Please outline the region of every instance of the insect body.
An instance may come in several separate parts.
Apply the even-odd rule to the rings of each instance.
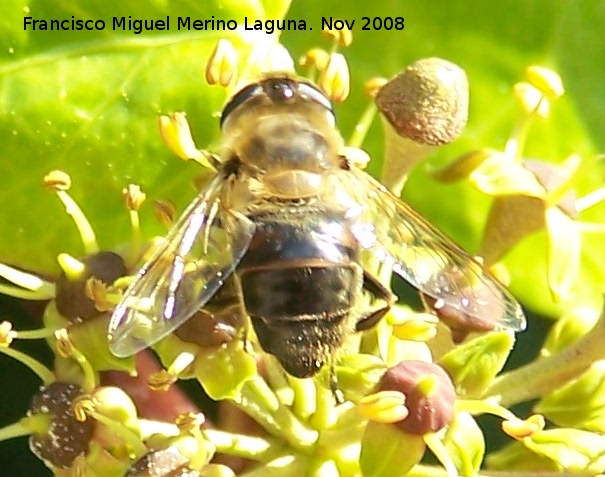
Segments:
[[[118,356],[128,356],[170,334],[210,301],[228,280],[236,280],[240,301],[264,350],[276,356],[287,372],[296,377],[313,376],[335,353],[349,334],[372,327],[391,307],[394,297],[363,265],[364,254],[392,269],[433,301],[433,307],[451,310],[471,320],[486,322],[493,328],[524,329],[525,321],[521,308],[508,291],[477,262],[367,174],[355,167],[341,153],[344,144],[335,127],[330,101],[312,84],[282,76],[273,76],[240,90],[224,109],[221,121],[223,141],[217,174],[186,210],[165,240],[139,272],[112,315],[109,330],[110,349]]]

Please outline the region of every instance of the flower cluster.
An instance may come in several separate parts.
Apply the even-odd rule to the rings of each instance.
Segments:
[[[471,320],[425,299],[426,313],[396,305],[376,328],[347,344],[333,363],[311,379],[296,379],[284,373],[275,358],[262,352],[239,307],[207,307],[153,347],[164,368],[158,369],[147,350],[138,358],[117,358],[108,351],[107,334],[109,318],[141,262],[156,250],[157,242],[143,243],[137,213],[147,197],[135,184],[124,189],[124,202],[131,219],[133,235],[128,245],[114,250],[101,250],[86,217],[68,193],[72,182],[65,172],[52,171],[43,182],[64,203],[81,236],[86,254],[79,259],[62,253],[58,258],[62,273],[54,283],[0,264],[0,275],[13,285],[1,284],[0,292],[30,299],[47,300],[43,328],[37,331],[15,331],[7,320],[0,325],[0,352],[22,362],[40,377],[42,384],[23,419],[0,430],[0,440],[29,434],[31,450],[58,476],[114,477],[274,476],[440,475],[449,477],[480,475],[484,467],[529,475],[543,470],[598,473],[605,469],[605,414],[603,401],[605,317],[577,308],[560,319],[550,333],[539,360],[507,373],[500,373],[514,344],[513,334],[488,327],[491,318]],[[503,152],[486,150],[470,153],[434,174],[439,180],[466,180],[482,191],[495,197],[480,251],[485,266],[494,268],[503,255],[530,232],[546,226],[551,246],[548,276],[553,295],[563,298],[575,278],[579,259],[578,213],[602,199],[602,191],[576,200],[568,183],[579,163],[575,158],[558,168],[549,163],[522,160],[521,149],[529,118],[546,116],[547,103],[564,92],[557,76],[547,69],[530,67],[527,81],[514,89],[524,108],[523,118]],[[374,100],[363,114],[345,153],[353,164],[363,167],[368,159],[359,148],[375,115],[380,112],[386,134],[385,184],[398,196],[410,170],[437,147],[459,137],[467,120],[468,86],[464,72],[447,61],[433,58],[416,62],[392,80],[372,79],[366,89]],[[230,42],[220,40],[205,71],[208,82],[232,89],[262,70],[293,70],[293,60],[280,44],[241,61]],[[334,43],[330,51],[315,47],[299,61],[331,99],[342,102],[348,94],[349,76],[345,58],[338,50],[352,42],[351,31],[326,32]],[[196,160],[206,171],[218,165],[218,157],[195,146],[183,113],[160,118],[161,137],[180,158]],[[203,414],[177,390],[176,381],[195,378],[209,398],[221,402],[227,421],[208,422]],[[486,457],[485,438],[475,418],[489,413],[502,419],[502,430],[514,443]],[[10,345],[19,339],[46,339],[56,358],[52,371]],[[528,419],[518,418],[508,407],[532,399],[539,399]],[[172,224],[175,210],[168,202],[154,202],[159,221]],[[385,284],[390,278],[390,270],[377,270]],[[427,464],[429,451],[439,464]],[[492,300],[492,289],[478,298]]]

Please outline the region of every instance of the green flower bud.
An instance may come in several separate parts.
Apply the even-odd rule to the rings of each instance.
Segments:
[[[117,358],[110,352],[106,339],[109,320],[109,313],[104,313],[84,322],[71,325],[68,329],[70,339],[75,347],[82,352],[93,368],[97,371],[115,370],[127,372],[131,374],[135,373],[135,360],[134,356],[126,358]]]
[[[234,340],[213,351],[199,353],[194,365],[196,377],[208,395],[213,399],[218,400],[234,398],[247,380],[256,374],[256,361],[244,348],[242,340]]]
[[[596,362],[578,378],[573,380],[546,396],[535,406],[534,411],[545,415],[550,420],[561,427],[575,427],[605,434],[605,360]]]
[[[503,367],[514,344],[514,337],[511,332],[500,331],[487,333],[454,348],[440,358],[439,364],[446,370],[453,380],[458,395],[467,398],[479,398],[490,383]]]
[[[375,356],[367,354],[346,354],[339,358],[335,369],[338,386],[345,396],[346,401],[358,402],[362,397],[372,392],[380,380],[386,369],[386,366],[382,360]]]
[[[124,424],[132,429],[138,429],[138,415],[137,410],[133,401],[122,389],[112,386],[104,386],[96,389],[91,396],[93,400],[96,412],[110,419]]]
[[[422,436],[405,432],[397,426],[369,421],[362,437],[359,463],[363,477],[376,477],[404,475],[421,460],[425,452],[426,446]]]
[[[541,456],[548,458],[560,465],[563,469],[574,472],[601,473],[605,467],[605,436],[585,431],[565,428],[567,429],[550,429],[536,432],[522,441],[526,448]]]

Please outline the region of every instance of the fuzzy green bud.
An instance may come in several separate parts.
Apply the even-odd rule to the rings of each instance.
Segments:
[[[567,470],[573,472],[601,473],[605,467],[605,436],[591,432],[574,429],[565,428],[561,429],[549,429],[536,432],[522,441],[525,447],[538,455],[548,458]]]
[[[605,359],[596,362],[578,378],[573,380],[544,397],[535,407],[534,411],[543,414],[551,421],[562,427],[576,427],[600,433],[605,433]]]
[[[510,332],[504,331],[487,333],[454,348],[447,353],[439,360],[439,364],[447,371],[455,384],[458,395],[468,398],[479,398],[483,392],[503,367],[514,344],[514,337]]]

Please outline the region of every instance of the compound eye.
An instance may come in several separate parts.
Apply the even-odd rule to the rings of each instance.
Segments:
[[[231,99],[225,106],[222,112],[220,122],[220,126],[222,126],[229,115],[242,104],[251,98],[258,95],[263,93],[263,89],[261,85],[257,83],[246,86],[234,95]]]
[[[286,102],[297,99],[305,102],[316,103],[322,106],[329,111],[333,112],[331,103],[325,95],[317,86],[310,82],[283,77],[285,78],[270,78],[263,83],[264,90],[273,103],[277,104]]]
[[[302,80],[299,84],[298,92],[306,101],[318,103],[319,104],[329,111],[333,113],[332,105],[330,101],[322,91],[318,87],[311,83],[303,81]]]

